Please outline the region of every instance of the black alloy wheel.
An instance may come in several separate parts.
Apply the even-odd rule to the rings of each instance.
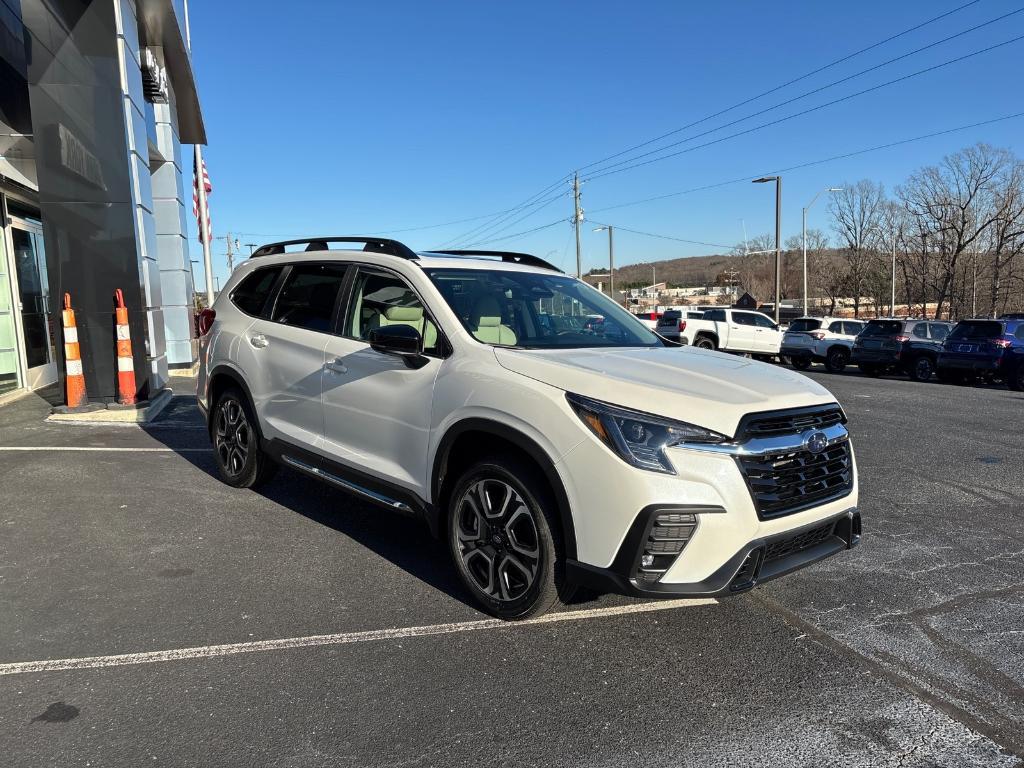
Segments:
[[[848,350],[842,347],[832,347],[827,353],[825,366],[828,371],[832,373],[840,373],[844,370],[850,359],[850,354]]]
[[[557,525],[548,510],[553,504],[550,492],[529,468],[512,459],[496,458],[475,465],[462,475],[450,497],[448,533],[451,552],[461,579],[480,605],[493,615],[505,619],[524,619],[544,612],[558,601],[560,586],[563,595],[568,594],[560,579],[559,542]]]
[[[805,371],[811,368],[813,362],[810,355],[797,355],[791,357],[791,363],[794,368],[798,370]]]
[[[270,479],[276,469],[276,464],[261,451],[259,436],[254,426],[255,422],[247,401],[241,393],[234,389],[229,389],[220,396],[214,409],[211,427],[211,433],[217,465],[222,480],[229,485],[236,487],[252,487]]]
[[[933,359],[926,355],[922,355],[913,360],[908,372],[910,378],[915,381],[920,382],[926,382],[930,380],[935,370],[935,365]]]

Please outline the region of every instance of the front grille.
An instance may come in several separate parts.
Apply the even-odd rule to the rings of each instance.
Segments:
[[[816,454],[804,448],[761,456],[739,456],[738,460],[761,519],[776,518],[846,494],[851,490],[853,482],[852,460],[849,441],[845,439]]]
[[[786,557],[819,544],[829,539],[832,535],[835,524],[834,520],[820,526],[802,532],[791,537],[774,541],[767,545],[764,556],[765,562],[769,562]]]
[[[745,438],[760,438],[791,434],[799,434],[812,429],[820,430],[843,422],[844,418],[842,411],[837,405],[823,409],[784,411],[768,414],[755,414],[749,417],[741,427],[741,436]]]

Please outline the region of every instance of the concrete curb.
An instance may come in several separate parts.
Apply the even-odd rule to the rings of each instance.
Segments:
[[[51,423],[147,423],[155,419],[172,399],[174,393],[169,389],[163,389],[157,395],[138,407],[128,407],[122,406],[114,408],[100,407],[73,413],[52,412],[44,421]]]

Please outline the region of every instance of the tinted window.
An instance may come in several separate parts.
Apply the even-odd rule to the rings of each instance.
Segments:
[[[1015,332],[1015,338],[1020,340],[1024,340],[1024,324],[1020,324],[1017,328]]]
[[[370,331],[386,326],[405,325],[416,329],[423,339],[423,352],[428,353],[437,353],[440,335],[435,324],[429,316],[419,298],[409,285],[396,275],[365,270],[361,270],[356,281],[345,327],[345,335],[365,340],[369,338]],[[592,318],[580,318],[584,323]]]
[[[807,332],[820,329],[822,322],[816,319],[796,319],[789,326],[789,331],[794,332]]]
[[[949,327],[943,324],[937,323],[932,323],[930,326],[931,338],[934,340],[943,340],[949,335]]]
[[[828,330],[833,333],[844,334],[844,324],[840,321],[836,321],[831,323]]]
[[[681,312],[677,310],[666,310],[662,315],[658,322],[660,324],[670,325],[678,323],[681,318]]]
[[[864,328],[864,324],[856,322],[847,321],[844,323],[845,329],[845,334],[855,336],[861,333]]]
[[[773,320],[767,317],[757,314],[752,315],[752,316],[756,325],[759,327],[773,329],[777,327]]]
[[[725,322],[725,310],[710,310],[704,313],[703,319],[713,321]]]
[[[993,321],[960,321],[949,335],[949,339],[953,340],[974,339],[989,339],[1001,337],[1003,331],[1001,323]]]
[[[753,326],[757,325],[755,316],[744,312],[733,312],[733,320],[737,325]]]
[[[862,333],[866,336],[879,336],[896,335],[902,332],[903,323],[899,321],[885,320],[872,320],[867,323]]]
[[[307,264],[293,267],[288,275],[275,303],[272,320],[284,324],[321,332],[330,332],[335,304],[345,273],[345,267],[331,264]]]
[[[926,323],[917,323],[913,328],[912,332],[914,337],[924,339],[928,339],[928,331]]]
[[[231,294],[231,300],[241,311],[253,316],[261,316],[272,289],[283,268],[279,266],[256,270],[241,281]]]

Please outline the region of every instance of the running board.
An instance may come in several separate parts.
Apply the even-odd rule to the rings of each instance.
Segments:
[[[337,476],[324,470],[301,461],[282,453],[281,458],[286,464],[339,487],[354,494],[376,503],[406,514],[414,514],[412,508],[406,504]]]

